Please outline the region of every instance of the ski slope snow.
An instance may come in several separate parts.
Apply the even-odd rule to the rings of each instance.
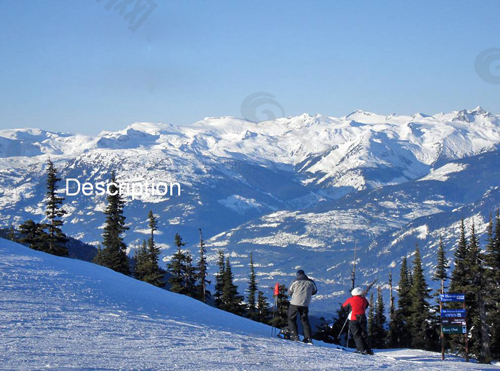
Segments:
[[[270,337],[270,327],[218,310],[190,298],[163,290],[96,265],[76,260],[57,257],[36,251],[0,238],[0,370],[36,370],[45,369],[68,370],[227,370],[323,370],[348,369],[431,370],[494,369],[494,366],[468,364],[457,358],[441,363],[437,354],[428,352],[403,350],[380,352],[376,357],[362,356],[321,344],[311,346]]]

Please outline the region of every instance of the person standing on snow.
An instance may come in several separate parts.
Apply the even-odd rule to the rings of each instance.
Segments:
[[[370,305],[368,301],[363,295],[363,290],[357,286],[351,292],[352,297],[346,300],[343,306],[347,308],[350,312],[348,316],[350,331],[354,338],[356,345],[356,352],[359,353],[373,355],[368,339],[367,326],[367,320],[365,312],[369,305]]]
[[[288,311],[288,326],[291,333],[291,340],[297,341],[299,340],[296,320],[299,315],[304,332],[304,343],[312,343],[312,338],[311,329],[308,316],[309,306],[311,301],[311,297],[317,293],[317,287],[313,280],[309,279],[303,270],[298,270],[296,274],[296,278],[290,286],[289,293],[291,296],[290,305]]]

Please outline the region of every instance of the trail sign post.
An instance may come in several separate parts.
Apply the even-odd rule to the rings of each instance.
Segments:
[[[442,360],[444,360],[444,354],[445,350],[444,343],[444,334],[453,335],[464,335],[464,339],[466,355],[466,361],[469,362],[468,349],[467,324],[466,317],[466,311],[465,294],[440,294],[441,333],[442,355]],[[443,303],[449,303],[452,302],[463,302],[463,309],[443,309]]]

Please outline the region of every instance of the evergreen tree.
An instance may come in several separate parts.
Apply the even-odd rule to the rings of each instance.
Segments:
[[[158,228],[157,219],[151,210],[148,215],[150,231],[151,234],[148,240],[146,256],[147,267],[145,273],[142,278],[142,280],[158,287],[164,287],[165,283],[163,279],[164,274],[164,270],[160,268],[159,263],[159,259],[161,252],[157,246],[154,239],[154,233]]]
[[[460,227],[460,234],[457,247],[454,254],[455,259],[454,260],[453,270],[451,276],[450,293],[464,294],[468,285],[467,267],[468,243],[466,237],[466,231],[463,217],[462,216]],[[453,352],[464,353],[463,337],[459,336],[452,336],[449,340]],[[459,308],[458,304],[452,303],[450,307]],[[470,322],[468,322],[468,326],[470,329]],[[468,300],[466,296],[466,305]]]
[[[470,325],[469,331],[470,337],[469,348],[471,353],[477,356],[480,361],[490,363],[489,335],[486,320],[480,321],[485,318],[484,308],[482,314],[479,310],[483,301],[483,286],[484,268],[482,264],[483,259],[480,251],[479,242],[476,235],[474,222],[472,223],[471,232],[465,263],[467,276],[466,277],[467,284],[465,290],[467,309],[467,318]]]
[[[233,278],[234,279],[230,263],[229,257],[227,257],[225,264],[225,269],[223,277],[224,285],[223,285],[221,301],[222,301],[221,308],[222,309],[228,312],[233,313],[238,315],[242,315],[244,311],[243,301],[243,297],[238,294],[237,287],[233,282]]]
[[[175,245],[178,249],[167,266],[168,270],[171,275],[169,281],[170,287],[170,291],[177,293],[186,294],[188,293],[186,287],[185,281],[186,265],[186,254],[182,251],[182,247],[186,244],[182,241],[182,237],[176,232],[175,239]]]
[[[411,284],[409,274],[407,259],[408,258],[404,257],[402,263],[400,273],[400,277],[398,291],[398,309],[406,314],[409,313],[409,309],[411,304],[411,299],[410,294]]]
[[[215,294],[214,292],[215,306],[220,309],[222,304],[222,299],[224,284],[225,262],[224,250],[218,250],[218,258],[217,263],[218,267],[218,271],[215,276]]]
[[[370,295],[369,303],[370,303],[368,310],[368,316],[367,320],[368,324],[368,332],[371,339],[373,331],[374,330],[375,320],[375,308],[376,304],[375,304],[373,292]]]
[[[208,273],[207,262],[205,255],[206,253],[205,243],[202,235],[202,231],[200,227],[199,231],[200,237],[200,241],[199,260],[197,265],[198,273],[197,282],[198,280],[198,298],[203,302],[207,303],[207,297],[210,296],[210,292],[206,288],[207,283],[210,284],[210,281],[207,280]]]
[[[128,257],[126,253],[126,246],[123,240],[122,234],[129,229],[125,224],[125,217],[123,214],[125,203],[119,191],[119,187],[116,181],[115,173],[113,172],[110,179],[109,192],[107,196],[107,206],[104,213],[106,217],[103,235],[103,249],[101,253],[101,264],[118,272],[129,275],[130,273]]]
[[[324,317],[320,317],[320,323],[316,326],[316,330],[313,335],[313,339],[321,341],[327,343],[334,343],[335,341],[335,336],[332,331],[332,328],[328,323]]]
[[[466,238],[465,231],[464,219],[462,217],[461,221],[459,242],[457,248],[455,252],[455,256],[454,267],[452,274],[452,279],[450,289],[451,293],[457,293],[459,294],[464,293],[465,288],[467,285],[467,270],[466,263],[468,246]]]
[[[102,249],[100,243],[97,248],[97,253],[94,257],[92,261],[92,263],[100,265],[104,265],[102,263]]]
[[[20,225],[19,228],[20,237],[19,242],[35,250],[44,251],[48,250],[47,242],[48,240],[47,235],[42,224],[34,222],[34,221],[30,219]]]
[[[392,272],[389,272],[389,280],[390,298],[389,321],[387,334],[386,341],[387,347],[394,348],[398,346],[398,340],[397,336],[398,332],[397,324],[398,325],[396,317],[396,311],[393,292]]]
[[[346,322],[349,313],[347,309],[343,307],[341,303],[339,303],[339,307],[336,313],[333,323],[331,327],[331,331],[333,335],[333,342],[343,346],[347,346],[347,335],[348,331],[344,325]],[[342,334],[339,333],[343,330]]]
[[[15,227],[11,224],[7,235],[7,238],[12,241],[16,241],[16,231]]]
[[[255,320],[263,323],[268,324],[270,320],[270,311],[268,302],[263,292],[259,290],[258,292],[257,305],[257,311]]]
[[[406,257],[404,257],[401,265],[399,282],[397,291],[398,295],[398,309],[397,309],[393,320],[391,320],[393,332],[392,331],[393,343],[399,347],[409,347],[411,344],[410,319],[410,311],[411,299],[410,295],[411,281],[410,274]]]
[[[413,262],[413,275],[412,273],[413,282],[410,291],[411,304],[410,305],[410,320],[411,344],[413,348],[422,349],[430,349],[430,333],[433,329],[429,327],[429,322],[430,314],[429,307],[430,291],[425,279],[419,248],[417,244]]]
[[[448,279],[447,270],[449,267],[447,259],[445,254],[442,236],[441,235],[439,242],[437,257],[437,263],[435,272],[432,280],[441,281],[441,294],[444,294],[445,290],[445,281]]]
[[[483,283],[484,287],[484,293],[485,309],[488,314],[487,322],[489,325],[491,336],[491,357],[495,359],[500,359],[500,216],[497,211],[494,223],[491,214],[488,225],[487,232],[487,244],[485,248],[485,255],[484,259],[485,271],[484,279]]]
[[[487,243],[485,249],[485,265],[488,269],[487,275],[489,280],[491,280],[491,284],[499,283],[500,271],[500,217],[497,212],[497,215],[494,224],[491,213],[490,215],[489,222],[487,228]]]
[[[442,236],[440,236],[438,247],[437,256],[437,262],[435,271],[432,279],[440,282],[440,289],[436,291],[434,295],[436,299],[435,304],[430,313],[430,320],[433,325],[435,331],[430,334],[435,344],[436,348],[439,348],[439,340],[444,336],[441,332],[441,316],[440,318],[441,302],[440,295],[445,293],[446,286],[445,283],[448,278],[448,272],[449,266],[448,261],[446,257]]]
[[[47,178],[46,208],[45,212],[48,222],[46,226],[48,231],[49,232],[43,236],[46,238],[47,252],[54,255],[61,256],[68,256],[68,250],[66,246],[68,239],[61,229],[63,222],[61,219],[66,213],[61,207],[64,198],[57,195],[57,183],[62,179],[57,176],[57,170],[50,159],[48,161]]]
[[[387,319],[385,315],[385,306],[383,301],[382,290],[380,286],[378,288],[376,307],[374,305],[374,311],[372,323],[373,328],[370,332],[371,343],[372,347],[380,349],[385,347],[385,343],[387,332],[385,329]]]
[[[275,298],[276,306],[273,310],[273,316],[270,322],[272,326],[277,328],[282,329],[286,327],[288,322],[288,310],[290,303],[288,299],[287,289],[285,285],[279,285],[279,294]]]
[[[136,279],[140,280],[144,280],[144,278],[148,273],[150,264],[150,260],[148,255],[146,239],[145,241],[144,239],[142,245],[138,249],[134,257],[134,274]]]
[[[185,253],[184,275],[185,295],[196,298],[198,293],[196,284],[197,280],[197,276],[196,268],[193,264],[193,260],[192,256],[189,251]]]
[[[253,255],[254,254],[250,253],[250,274],[248,283],[247,310],[247,316],[251,319],[256,319],[257,311],[256,301],[257,287],[256,276],[254,266]]]

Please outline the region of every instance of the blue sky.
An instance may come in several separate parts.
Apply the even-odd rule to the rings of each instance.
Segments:
[[[204,0],[167,1],[155,0],[157,7],[134,33],[129,30],[129,25],[117,9],[106,10],[107,0],[0,0],[1,12],[0,57],[0,128],[35,127],[51,130],[96,134],[103,130],[117,130],[137,121],[189,124],[209,116],[241,116],[241,103],[249,95],[258,91],[272,94],[288,116],[304,113],[343,116],[357,109],[386,114],[434,113],[481,106],[495,113],[500,113],[500,85],[488,83],[479,77],[474,68],[475,59],[484,49],[500,47],[500,1],[336,1]]]

